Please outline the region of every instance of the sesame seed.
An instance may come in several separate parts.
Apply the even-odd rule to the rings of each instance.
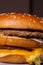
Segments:
[[[10,13],[13,14],[15,14],[15,12]]]
[[[43,21],[43,18],[41,18],[42,19]]]
[[[14,20],[16,18],[15,14],[14,16]]]
[[[43,21],[39,21],[42,23],[43,23]]]
[[[34,23],[37,21],[33,20]]]
[[[26,15],[26,13],[23,14]]]
[[[5,15],[7,13],[3,13],[1,14],[0,15]]]
[[[35,14],[34,16],[36,16]]]
[[[36,18],[39,19],[39,17]]]
[[[30,16],[32,15],[28,14],[26,15]]]
[[[32,19],[29,19],[29,21],[32,21]]]

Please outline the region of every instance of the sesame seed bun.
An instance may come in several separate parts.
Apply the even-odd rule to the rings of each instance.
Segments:
[[[12,28],[25,29],[30,29],[43,30],[43,18],[39,18],[39,17],[28,14],[24,14],[16,13],[9,13],[5,14],[7,13],[4,13],[0,14],[0,28]]]

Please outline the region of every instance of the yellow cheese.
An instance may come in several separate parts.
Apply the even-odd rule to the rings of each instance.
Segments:
[[[0,49],[0,57],[6,56],[9,55],[15,55],[13,54],[19,55],[23,55],[25,58],[27,62],[32,63],[34,60],[36,55],[38,55],[43,54],[42,50],[41,52],[42,49],[40,48],[38,49],[36,49],[32,51],[22,50],[18,49],[12,50],[4,49]]]

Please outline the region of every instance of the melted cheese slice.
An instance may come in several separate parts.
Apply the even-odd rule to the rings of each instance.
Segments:
[[[40,49],[36,49],[32,51],[21,50],[17,49],[13,50],[4,49],[0,49],[0,57],[3,57],[9,55],[15,55],[13,54],[19,55],[23,55],[27,62],[32,63],[34,60],[36,55],[38,55],[43,54],[42,50],[41,52],[42,49],[38,48]]]

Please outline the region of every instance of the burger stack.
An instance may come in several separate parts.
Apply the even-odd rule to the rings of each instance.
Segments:
[[[30,64],[34,63],[40,65],[43,60],[43,18],[39,18],[39,17],[33,15],[27,14],[23,13],[25,14],[21,13],[3,13],[1,14],[0,15],[0,62],[4,62],[15,63],[22,63],[20,64],[25,63],[29,63]]]

